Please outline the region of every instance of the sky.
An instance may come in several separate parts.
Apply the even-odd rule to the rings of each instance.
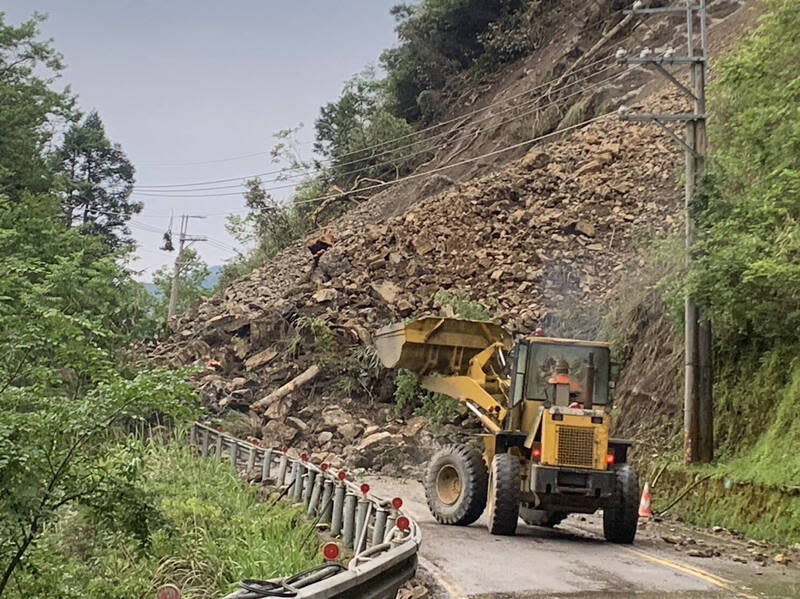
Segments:
[[[278,169],[266,152],[274,145],[274,132],[304,124],[297,136],[302,157],[310,157],[314,121],[321,105],[337,98],[345,81],[370,64],[377,65],[380,51],[395,44],[394,20],[388,11],[398,0],[5,0],[2,8],[8,23],[16,24],[37,11],[49,15],[41,31],[63,55],[67,67],[61,80],[76,92],[81,110],[98,110],[110,139],[120,144],[136,167],[136,187],[181,184],[242,177]],[[133,235],[140,244],[139,257],[133,265],[142,281],[149,281],[154,270],[174,260],[174,254],[157,250],[174,213],[174,229],[181,214],[208,215],[190,222],[189,233],[214,240],[193,245],[210,266],[232,257],[236,241],[225,232],[225,213],[244,210],[241,195],[218,197],[210,194],[238,193],[238,189],[196,192],[199,197],[153,197],[142,190],[133,198],[144,202],[144,209],[131,223]],[[273,195],[284,198],[289,192],[284,189]]]

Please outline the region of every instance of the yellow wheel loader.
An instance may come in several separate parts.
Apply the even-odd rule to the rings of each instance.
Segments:
[[[476,521],[486,509],[491,534],[514,535],[520,516],[528,525],[555,526],[569,513],[592,513],[602,508],[605,539],[612,542],[633,543],[638,521],[639,486],[635,470],[626,463],[630,442],[609,437],[614,370],[607,343],[545,337],[539,328],[536,335],[513,342],[508,332],[496,324],[449,318],[425,317],[406,324],[393,324],[376,332],[375,344],[382,363],[388,368],[404,368],[419,374],[422,388],[461,400],[485,427],[483,454],[465,445],[448,445],[434,455],[428,467],[425,484],[428,505],[435,518],[443,524],[467,525]]]

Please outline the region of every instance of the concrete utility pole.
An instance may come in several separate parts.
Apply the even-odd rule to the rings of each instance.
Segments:
[[[174,265],[167,321],[169,322],[175,314],[179,291],[179,279],[181,270],[183,266],[183,253],[186,245],[198,241],[205,241],[208,239],[203,236],[193,236],[187,235],[189,218],[197,218],[195,219],[206,218],[203,216],[181,215],[178,252]]]
[[[685,6],[653,8],[643,8],[640,1],[635,3],[633,9],[624,12],[628,14],[647,14],[684,13],[686,17],[688,55],[684,57],[668,55],[651,57],[646,51],[638,58],[627,59],[628,64],[640,64],[652,66],[692,100],[693,112],[686,114],[622,114],[622,120],[655,122],[672,138],[684,148],[686,160],[685,183],[685,206],[687,263],[693,259],[693,247],[697,239],[694,200],[704,175],[707,150],[705,89],[708,58],[707,0],[686,0]],[[703,311],[692,298],[687,296],[685,303],[685,382],[684,405],[684,446],[686,464],[713,460],[713,375],[711,354],[712,336],[710,324]],[[678,80],[664,65],[687,65],[690,70],[690,82],[688,87]],[[685,137],[682,139],[664,123],[672,121],[685,122]],[[699,18],[699,32],[694,28]]]

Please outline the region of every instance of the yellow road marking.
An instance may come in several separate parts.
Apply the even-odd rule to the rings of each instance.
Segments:
[[[626,548],[627,551],[651,562],[659,564],[682,572],[694,576],[746,599],[759,599],[758,597],[750,594],[732,585],[729,581],[702,569],[671,561],[665,558],[658,557],[637,549]]]

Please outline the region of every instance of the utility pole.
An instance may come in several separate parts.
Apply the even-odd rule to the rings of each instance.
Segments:
[[[621,119],[629,121],[653,121],[672,138],[682,146],[685,152],[685,237],[687,264],[691,262],[697,237],[695,199],[704,175],[707,150],[705,89],[708,57],[707,0],[686,0],[685,5],[673,7],[645,8],[638,2],[625,14],[686,14],[687,56],[651,56],[646,50],[640,57],[627,59],[628,64],[638,64],[652,66],[692,101],[693,112],[685,114],[637,114],[621,113]],[[703,311],[688,295],[685,301],[685,377],[684,400],[684,447],[686,464],[711,461],[713,457],[713,403],[712,336],[710,324]],[[687,65],[689,69],[689,86],[684,85],[664,65]],[[681,139],[666,122],[685,122],[685,134]],[[699,18],[699,32],[694,28]]]
[[[174,265],[167,321],[169,322],[175,314],[179,291],[179,279],[183,263],[183,254],[186,245],[198,241],[205,241],[208,239],[204,236],[191,236],[187,234],[189,219],[193,218],[198,219],[206,217],[202,216],[184,215],[181,215],[178,252]]]

